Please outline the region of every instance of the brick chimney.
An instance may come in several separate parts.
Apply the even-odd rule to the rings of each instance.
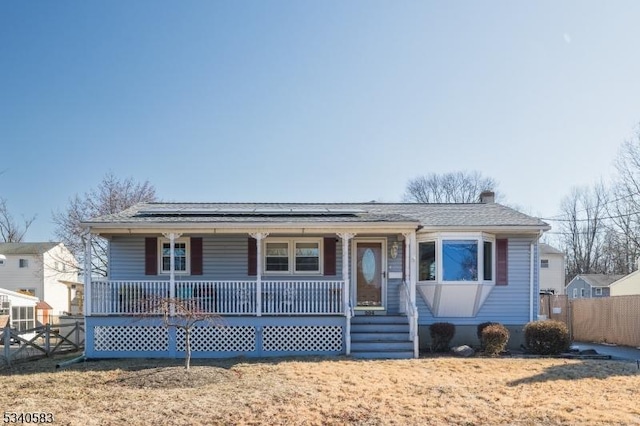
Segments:
[[[480,203],[489,204],[494,203],[495,201],[495,193],[492,191],[487,191],[489,190],[481,192],[481,193],[479,197],[480,201]]]

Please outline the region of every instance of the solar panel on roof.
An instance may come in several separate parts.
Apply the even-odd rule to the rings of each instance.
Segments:
[[[364,210],[358,209],[315,208],[297,207],[200,207],[175,207],[171,208],[161,207],[155,207],[147,209],[140,210],[138,214],[155,215],[247,215],[253,214],[258,215],[351,215],[365,212]]]

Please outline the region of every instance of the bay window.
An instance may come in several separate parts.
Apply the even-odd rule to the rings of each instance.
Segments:
[[[493,235],[480,232],[449,232],[417,235],[417,249],[418,253],[416,290],[420,293],[434,317],[475,317],[495,287],[508,285],[508,239],[496,239]]]
[[[433,281],[446,283],[465,282],[494,282],[495,258],[494,250],[495,244],[494,237],[481,233],[473,234],[439,234],[428,240],[418,242],[418,281]]]

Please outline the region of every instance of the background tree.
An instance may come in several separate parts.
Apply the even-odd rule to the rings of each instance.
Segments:
[[[31,225],[35,219],[35,216],[27,218],[23,217],[22,224],[15,221],[9,210],[5,199],[0,198],[0,242],[19,242],[23,241],[25,235]]]
[[[67,266],[78,267],[81,271],[84,264],[85,245],[83,235],[84,231],[80,224],[88,219],[120,212],[140,202],[151,202],[156,201],[155,188],[147,181],[140,183],[135,181],[131,178],[120,179],[108,172],[96,188],[81,195],[77,194],[70,199],[68,207],[63,211],[53,213],[53,221],[56,225],[55,235],[76,257],[80,266],[72,265]],[[92,238],[92,270],[95,275],[107,276],[107,241],[101,238]]]
[[[573,189],[571,193],[562,201],[561,209],[563,218],[561,222],[561,241],[566,254],[566,271],[569,280],[578,274],[599,273],[607,273],[607,262],[605,261],[604,252],[607,225],[605,221],[606,215],[606,192],[603,185],[599,184],[592,188],[586,187]]]
[[[609,215],[612,229],[616,232],[617,248],[620,254],[619,264],[624,265],[622,273],[627,273],[637,269],[636,260],[640,254],[640,130],[638,130],[634,139],[626,141],[622,144],[614,164],[616,172],[613,190],[613,199],[608,208]]]
[[[403,199],[407,202],[428,203],[474,203],[479,202],[479,196],[481,192],[487,190],[496,191],[498,184],[493,178],[485,177],[479,172],[475,171],[469,172],[459,171],[441,174],[432,173],[414,178],[408,182]]]

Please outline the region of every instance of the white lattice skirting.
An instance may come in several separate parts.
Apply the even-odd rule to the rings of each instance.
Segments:
[[[258,348],[258,327],[251,325],[241,326],[207,327],[194,327],[191,331],[191,352],[210,353],[238,352],[259,354],[263,352],[339,352],[343,350],[343,327],[330,325],[318,326],[264,326],[262,330],[262,347]],[[94,352],[168,352],[174,349],[180,352],[185,351],[185,335],[182,329],[176,330],[176,343],[169,343],[169,331],[163,326],[128,326],[111,325],[111,326],[94,326]]]
[[[191,351],[195,352],[250,352],[255,351],[256,332],[256,328],[252,326],[232,326],[230,327],[193,327],[190,334]],[[178,351],[185,351],[185,334],[183,329],[177,329]]]
[[[96,326],[94,329],[94,347],[96,351],[168,351],[168,336],[167,329],[163,327],[151,326]]]
[[[342,327],[338,326],[265,326],[263,332],[263,345],[264,351],[309,352],[342,351]]]

